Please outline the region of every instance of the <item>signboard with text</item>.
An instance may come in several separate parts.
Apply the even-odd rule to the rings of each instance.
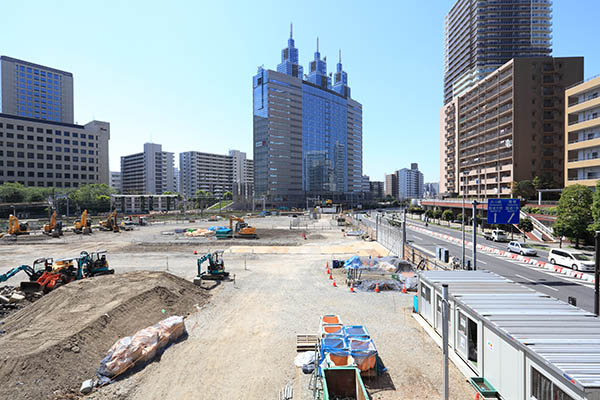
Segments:
[[[488,199],[487,220],[488,224],[518,224],[520,221],[520,199]]]

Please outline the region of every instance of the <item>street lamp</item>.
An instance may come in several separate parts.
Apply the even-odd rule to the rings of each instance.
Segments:
[[[468,175],[468,171],[464,171],[466,172],[463,172],[463,182],[462,205],[462,267],[464,271],[466,265],[465,244],[465,206],[466,182],[466,176]]]

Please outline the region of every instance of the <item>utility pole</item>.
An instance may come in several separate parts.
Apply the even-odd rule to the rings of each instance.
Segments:
[[[404,261],[405,257],[406,235],[406,218],[407,208],[405,207],[404,209],[402,225],[402,258]]]
[[[472,256],[473,270],[476,270],[476,236],[477,224],[476,211],[478,202],[475,199],[472,204],[473,206],[473,222],[472,243],[473,249]]]
[[[449,347],[448,320],[449,314],[448,310],[449,306],[448,301],[448,284],[442,284],[442,325],[443,347],[443,369],[444,391],[444,400],[449,400]]]
[[[600,281],[599,283],[600,277],[600,271],[599,267],[600,261],[600,231],[596,231],[595,240],[595,278],[594,287],[595,291],[594,308],[594,313],[598,318],[600,311],[600,293],[599,289]]]

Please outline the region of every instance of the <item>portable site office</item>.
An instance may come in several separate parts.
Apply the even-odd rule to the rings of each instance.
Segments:
[[[427,271],[420,274],[418,293],[418,312],[434,329],[441,337],[442,327],[442,284],[448,284],[449,302],[449,339],[450,353],[454,352],[460,361],[473,372],[473,376],[483,377],[497,390],[503,399],[514,400],[600,400],[600,320],[595,315],[487,271]]]

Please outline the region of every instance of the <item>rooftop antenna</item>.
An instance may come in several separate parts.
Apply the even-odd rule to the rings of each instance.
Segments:
[[[317,37],[317,52],[319,52],[319,37]]]
[[[293,23],[290,23],[290,38],[293,38]]]
[[[341,47],[339,50],[339,62],[341,65],[342,60],[341,53]]]

